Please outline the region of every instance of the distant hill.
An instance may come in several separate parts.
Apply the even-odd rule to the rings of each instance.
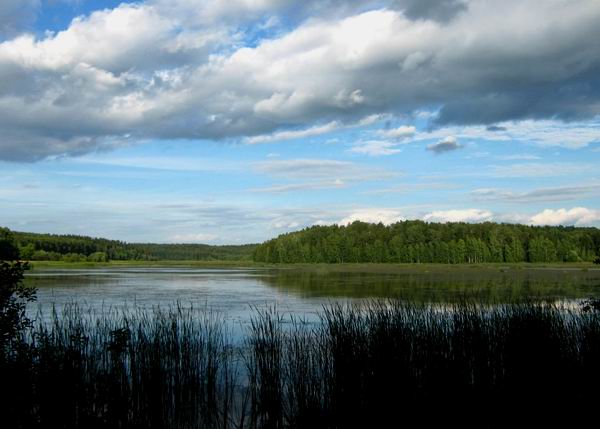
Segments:
[[[74,235],[65,235],[43,234],[13,231],[12,234],[21,254],[21,258],[33,260],[59,260],[75,262],[82,261],[88,261],[101,262],[111,260],[250,260],[256,245],[252,244],[242,245],[173,244],[139,243],[128,243],[121,241]]]
[[[357,221],[347,226],[315,226],[298,231],[281,235],[256,247],[254,254],[254,261],[273,263],[317,263],[370,262],[420,263],[471,263],[494,262],[563,262],[594,261],[600,253],[600,232],[599,228],[559,227],[537,227],[515,224],[482,223],[478,224],[460,223],[428,223],[416,220],[399,222],[388,226],[381,224],[371,224]]]

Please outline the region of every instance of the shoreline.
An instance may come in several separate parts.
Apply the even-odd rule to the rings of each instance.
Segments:
[[[337,263],[333,264],[321,263],[307,264],[303,263],[293,264],[273,264],[249,261],[205,261],[183,260],[144,261],[128,260],[126,261],[94,262],[33,261],[29,262],[32,271],[51,269],[92,269],[115,268],[222,268],[288,270],[329,273],[343,272],[392,274],[397,273],[426,273],[437,272],[492,271],[502,272],[506,271],[535,270],[583,271],[600,271],[600,266],[590,262],[564,263],[481,263],[477,264],[405,263]]]

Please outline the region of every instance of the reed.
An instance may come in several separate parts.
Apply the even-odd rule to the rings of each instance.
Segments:
[[[526,302],[492,305],[466,302],[442,306],[390,300],[351,305],[331,305],[322,310],[320,324],[282,315],[275,309],[257,310],[243,340],[233,338],[222,317],[205,309],[188,308],[109,310],[99,314],[73,306],[47,316],[25,333],[19,345],[1,361],[3,427],[20,428],[226,428],[385,427],[417,424],[424,426],[459,424],[464,427],[502,427],[510,425],[572,424],[592,412],[600,380],[600,313],[588,307],[588,311],[551,304]]]
[[[213,313],[196,311],[178,306],[164,310],[158,309],[151,312],[141,310],[109,311],[100,315],[84,312],[79,307],[69,307],[60,314],[54,312],[49,321],[38,324],[23,341],[28,345],[8,364],[4,375],[8,382],[2,390],[19,392],[8,401],[12,405],[14,422],[8,427],[64,427],[163,428],[228,427],[233,391],[232,383],[233,359],[222,320]]]

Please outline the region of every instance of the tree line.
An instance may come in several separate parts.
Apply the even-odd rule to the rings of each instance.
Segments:
[[[477,224],[461,223],[429,223],[417,220],[409,220],[388,225],[364,223],[357,221],[345,226],[313,226],[300,231],[283,234],[256,247],[253,257],[255,261],[271,263],[364,263],[368,262],[383,263],[442,263],[455,264],[459,263],[516,262],[561,262],[600,261],[600,230],[596,228],[564,227],[538,227],[516,224],[501,224],[489,222]]]
[[[488,222],[479,224],[459,223],[428,223],[412,219],[389,225],[365,223],[358,221],[348,225],[316,226],[285,234],[261,244],[233,245],[130,243],[121,241],[74,235],[62,235],[15,232],[0,227],[0,235],[10,235],[22,260],[50,260],[70,262],[103,262],[113,260],[206,260],[232,260],[274,263],[363,263],[367,262],[386,263],[442,263],[529,262],[561,262],[600,261],[600,229],[573,227],[537,227],[515,224],[500,224]]]
[[[255,246],[251,244],[243,245],[175,244],[139,243],[127,243],[122,241],[74,235],[43,234],[12,231],[12,236],[22,259],[35,261],[40,260],[75,262],[104,262],[112,260],[137,260],[141,261],[166,260],[250,260]],[[0,229],[8,231],[5,227]]]

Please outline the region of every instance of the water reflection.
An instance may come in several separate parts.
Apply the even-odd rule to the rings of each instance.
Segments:
[[[502,302],[526,298],[530,299],[561,300],[600,296],[600,270],[528,269],[498,270],[478,270],[466,268],[462,269],[398,273],[322,272],[291,270],[282,270],[263,280],[270,287],[291,292],[305,298],[318,297],[384,298],[391,297],[400,297],[407,300],[423,302],[450,302],[467,299]]]
[[[415,301],[436,302],[451,302],[466,299],[502,302],[528,297],[534,299],[566,300],[600,296],[600,270],[512,269],[467,269],[409,270],[398,272],[357,272],[350,268],[346,271],[342,268],[333,270],[279,269],[121,268],[35,271],[28,273],[26,282],[38,288],[38,304],[45,311],[55,304],[59,310],[66,304],[72,302],[97,308],[118,308],[125,305],[142,307],[167,306],[178,302],[184,305],[205,306],[227,315],[228,320],[246,321],[252,307],[277,306],[280,311],[311,317],[325,305],[337,302],[349,302],[371,298],[399,297]]]

